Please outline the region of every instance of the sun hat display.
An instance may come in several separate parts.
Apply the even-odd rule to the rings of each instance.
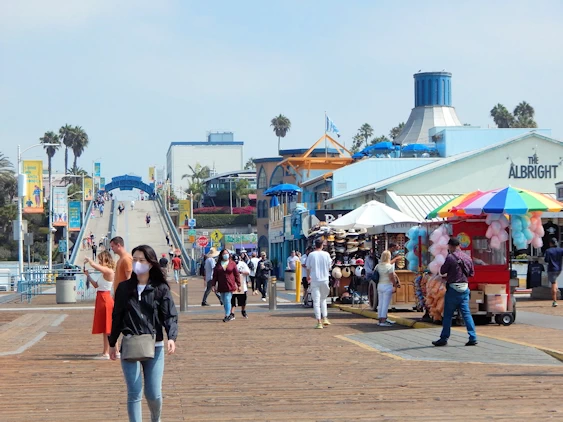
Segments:
[[[361,228],[358,230],[358,234],[363,235],[367,234],[367,229],[365,228]]]
[[[356,265],[356,259],[354,258],[353,257],[350,261],[350,265]]]
[[[334,234],[333,236],[332,234],[328,236],[327,239],[328,242],[334,242],[335,239]]]
[[[338,267],[334,267],[332,271],[332,277],[336,279],[338,279],[342,278],[342,274],[343,276],[341,269]]]
[[[359,246],[359,242],[355,241],[348,241],[347,244],[348,247],[352,247]]]
[[[365,263],[363,259],[362,258],[358,258],[357,260],[356,258],[356,265],[361,266],[363,266]]]
[[[346,232],[342,229],[340,229],[335,232],[335,236],[338,238],[342,238],[346,236]]]
[[[335,243],[342,244],[346,242],[346,239],[344,238],[336,238],[335,241]]]
[[[342,277],[346,278],[351,276],[352,273],[350,267],[349,267],[345,266],[347,267],[342,268]]]
[[[354,247],[356,246],[352,247],[350,247],[346,250],[346,254],[347,253],[349,254],[354,253],[358,251],[358,247]]]
[[[354,237],[358,236],[358,233],[354,230],[356,229],[350,229],[349,231],[348,229],[347,236],[350,237]]]

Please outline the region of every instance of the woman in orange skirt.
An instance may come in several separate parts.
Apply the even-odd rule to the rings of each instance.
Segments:
[[[114,301],[111,294],[115,273],[115,264],[111,255],[108,251],[102,251],[98,256],[98,264],[89,258],[85,258],[85,264],[87,263],[93,268],[101,273],[99,277],[95,282],[86,270],[83,271],[87,276],[87,280],[97,289],[92,334],[103,334],[103,353],[94,359],[109,360],[109,347],[108,336],[111,332],[112,320],[112,314],[114,305]]]

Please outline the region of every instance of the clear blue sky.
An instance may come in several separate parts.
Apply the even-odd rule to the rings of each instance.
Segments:
[[[102,156],[104,177],[133,173],[146,177],[149,164],[165,165],[165,154],[171,141],[203,140],[207,130],[234,130],[236,139],[245,141],[245,158],[275,155],[277,141],[269,126],[270,119],[281,112],[292,120],[292,130],[282,142],[282,148],[308,147],[322,135],[325,109],[338,126],[347,145],[360,125],[368,121],[378,134],[387,134],[390,128],[407,119],[414,102],[412,74],[418,71],[445,70],[453,72],[453,103],[462,122],[486,127],[493,124],[488,112],[499,101],[511,109],[523,99],[534,106],[539,127],[552,128],[554,137],[561,139],[563,132],[561,109],[563,94],[563,6],[559,0],[526,1],[512,0],[431,1],[315,0],[211,0],[207,1],[139,0],[0,0],[0,150],[15,161],[16,145],[30,146],[47,130],[56,130],[65,123],[84,126],[92,143],[78,164],[90,170],[92,160]],[[62,171],[64,153],[56,154],[54,166]],[[43,157],[41,151],[27,153],[26,158]]]

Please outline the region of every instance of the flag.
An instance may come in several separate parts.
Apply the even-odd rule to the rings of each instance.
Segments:
[[[335,133],[339,138],[340,136],[340,132],[336,125],[334,123],[329,117],[330,116],[326,115],[326,119],[325,130],[327,132],[331,132]]]

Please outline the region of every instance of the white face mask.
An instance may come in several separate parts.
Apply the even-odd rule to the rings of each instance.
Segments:
[[[138,275],[144,274],[148,272],[149,272],[150,268],[149,264],[142,263],[138,262],[134,262],[133,265],[133,272],[134,272]]]

